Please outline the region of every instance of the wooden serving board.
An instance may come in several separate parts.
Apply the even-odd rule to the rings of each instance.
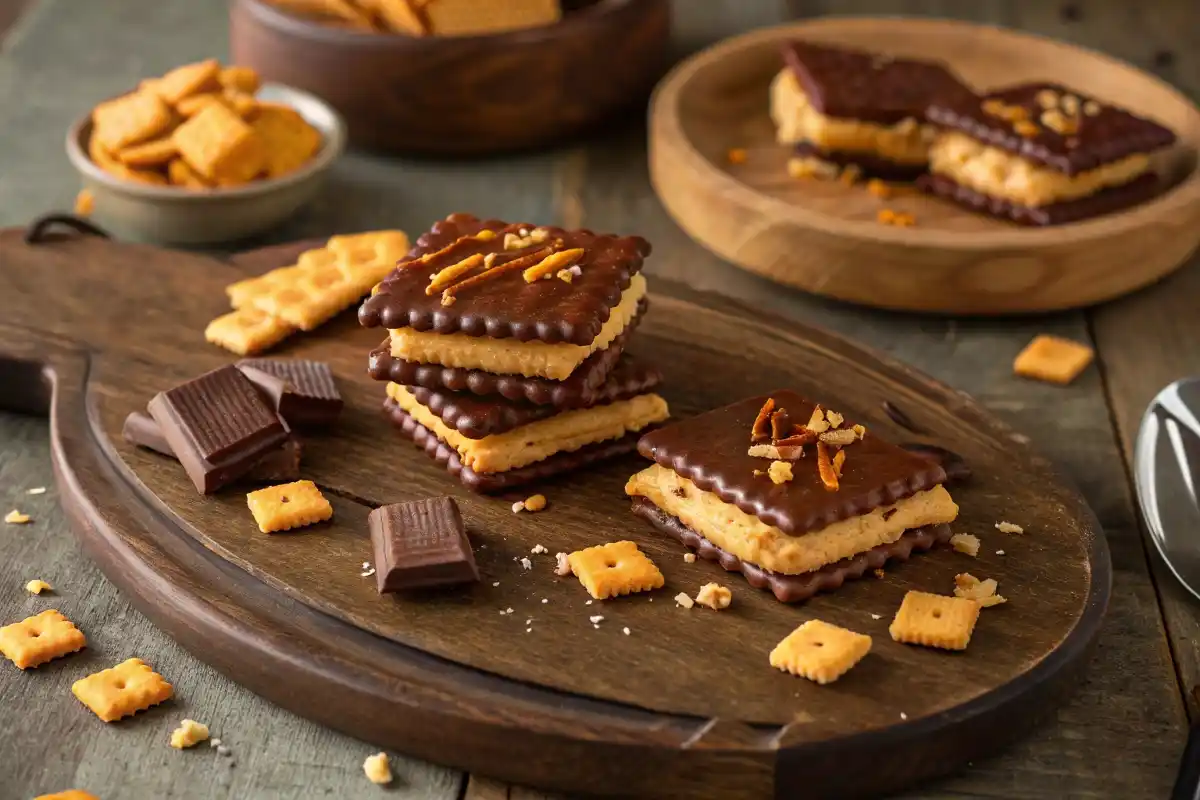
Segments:
[[[337,430],[305,439],[304,472],[333,500],[333,522],[283,535],[258,534],[239,489],[199,497],[176,462],[126,444],[120,436],[122,420],[157,391],[232,359],[201,339],[204,323],[225,310],[224,284],[289,261],[304,244],[258,251],[225,264],[205,257],[83,236],[29,246],[19,230],[0,231],[0,291],[7,317],[0,329],[0,407],[51,414],[55,469],[69,517],[89,554],[144,613],[203,660],[279,705],[382,746],[511,781],[564,790],[661,797],[853,797],[893,790],[990,753],[1032,726],[1076,680],[1100,626],[1112,583],[1107,545],[1092,513],[1044,460],[970,398],[838,337],[652,279],[653,304],[630,349],[664,369],[664,393],[679,418],[778,387],[796,388],[894,440],[934,442],[962,454],[974,470],[973,479],[952,491],[963,511],[954,529],[979,535],[985,543],[978,559],[941,549],[798,606],[786,606],[710,562],[684,563],[683,549],[631,516],[624,480],[645,463],[636,455],[540,485],[551,506],[540,514],[512,514],[510,504],[531,491],[488,499],[468,492],[391,427],[380,412],[384,387],[365,376],[366,354],[382,337],[358,327],[352,313],[286,344],[278,354],[328,361],[338,377],[347,404]],[[483,580],[473,587],[381,598],[360,565],[371,558],[365,517],[373,506],[436,494],[457,497],[468,522]],[[984,611],[967,653],[951,654],[893,643],[886,628],[907,589],[950,593],[956,572],[996,578],[1009,604]],[[635,540],[664,571],[667,587],[657,592],[592,604],[577,581],[554,576],[554,553],[624,538]],[[768,651],[798,624],[814,616],[873,636],[873,653],[839,682],[824,688],[771,669]],[[725,612],[678,608],[672,598],[714,580],[733,588],[734,605]],[[884,399],[900,407],[929,437],[902,430],[881,410]],[[998,533],[999,519],[1022,524],[1025,536]]]

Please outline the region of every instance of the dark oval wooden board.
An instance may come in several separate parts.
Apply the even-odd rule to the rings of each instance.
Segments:
[[[270,537],[257,532],[240,489],[199,497],[176,463],[123,442],[120,423],[156,391],[232,359],[201,340],[205,323],[225,310],[225,283],[288,261],[304,244],[257,251],[225,264],[205,257],[84,237],[28,246],[14,230],[0,233],[0,289],[8,314],[0,333],[0,407],[50,409],[56,471],[68,513],[89,553],[146,614],[203,660],[284,707],[384,746],[511,781],[565,790],[662,797],[859,796],[891,790],[989,753],[1030,728],[1074,682],[1100,626],[1112,581],[1107,549],[1097,522],[1078,494],[1017,436],[965,395],[826,332],[762,315],[712,296],[651,280],[653,304],[630,349],[662,366],[673,415],[688,416],[755,393],[789,386],[867,424],[894,441],[926,441],[964,455],[975,476],[951,491],[963,510],[954,530],[978,534],[984,545],[977,560],[943,548],[797,606],[785,606],[709,562],[684,563],[683,549],[631,516],[622,485],[644,462],[636,455],[540,485],[551,506],[540,514],[512,514],[510,504],[531,491],[490,498],[470,494],[393,429],[380,412],[384,387],[365,376],[366,355],[382,335],[359,328],[350,312],[278,352],[331,363],[348,404],[336,430],[305,439],[304,475],[321,485],[336,509],[332,523]],[[457,497],[467,520],[483,579],[474,587],[381,598],[361,566],[371,558],[365,515],[375,505],[436,494]],[[996,578],[1009,604],[984,610],[968,652],[955,654],[895,644],[886,629],[907,589],[950,593],[956,572]],[[657,592],[592,604],[577,581],[554,576],[554,552],[631,538],[661,566],[667,585]],[[780,638],[811,617],[872,635],[872,654],[836,684],[822,687],[771,669],[766,656]],[[714,579],[734,590],[734,605],[725,612],[678,608],[672,598]],[[928,437],[902,430],[881,411],[884,399],[900,406]],[[1026,535],[1001,534],[993,526],[1002,519],[1025,526]],[[51,403],[38,374],[55,384]]]

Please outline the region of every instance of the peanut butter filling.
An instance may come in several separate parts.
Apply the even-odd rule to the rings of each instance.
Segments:
[[[960,185],[990,196],[1005,199],[1027,207],[1037,207],[1086,197],[1108,188],[1128,183],[1147,171],[1150,165],[1149,157],[1143,154],[1135,154],[1075,175],[1069,175],[1035,164],[1012,153],[990,146],[959,132],[944,132],[938,136],[930,150],[930,168],[933,173],[946,176]]]
[[[777,141],[782,144],[793,144],[806,141],[826,150],[853,152],[875,155],[900,164],[922,164],[927,161],[929,145],[936,133],[935,129],[911,117],[889,126],[866,121],[825,116],[813,107],[790,69],[783,69],[773,80],[770,90],[770,114],[777,128]]]
[[[863,515],[843,520],[799,536],[790,535],[708,492],[668,468],[656,464],[630,477],[625,489],[627,495],[645,497],[665,512],[674,516],[718,547],[749,563],[783,574],[802,574],[897,540],[907,529],[954,521],[959,509],[945,488],[939,485]]]
[[[568,411],[501,433],[478,439],[470,439],[445,424],[441,418],[417,401],[405,387],[394,383],[388,383],[388,396],[416,421],[434,433],[439,439],[455,449],[464,465],[479,473],[503,472],[529,465],[560,452],[571,452],[591,444],[618,438],[664,420],[669,416],[668,404],[657,394],[645,394],[603,405]]]
[[[628,325],[638,312],[638,305],[647,292],[646,279],[640,274],[634,276],[597,336],[587,345],[530,341],[523,342],[512,338],[497,339],[484,336],[470,336],[462,333],[442,334],[403,328],[389,330],[393,357],[409,361],[472,369],[479,369],[495,374],[508,374],[564,380],[591,354],[608,346]]]

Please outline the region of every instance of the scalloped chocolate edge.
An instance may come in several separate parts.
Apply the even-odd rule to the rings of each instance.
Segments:
[[[471,393],[482,396],[497,395],[513,401],[552,406],[559,409],[579,408],[595,404],[605,381],[618,362],[632,333],[642,320],[649,303],[643,299],[637,314],[607,348],[593,353],[578,366],[569,377],[561,381],[544,378],[489,373],[482,370],[413,362],[393,357],[390,352],[390,340],[386,340],[369,354],[368,373],[374,380],[389,381],[407,386],[420,386],[432,389]]]
[[[1131,181],[1076,200],[1059,202],[1039,207],[1024,206],[1005,199],[985,194],[960,184],[945,175],[927,174],[917,178],[916,186],[928,194],[951,201],[970,210],[1021,225],[1044,227],[1071,223],[1093,218],[1128,208],[1150,200],[1162,192],[1165,186],[1156,173],[1148,172]]]
[[[498,397],[477,399],[469,395],[419,386],[408,386],[409,390],[415,399],[449,426],[470,439],[481,439],[490,435],[499,434],[573,409],[561,409],[546,405],[517,404]],[[648,365],[642,364],[627,354],[622,354],[616,365],[596,392],[596,402],[582,408],[597,407],[641,395],[656,387],[661,381],[661,373]]]
[[[728,572],[740,572],[752,587],[771,591],[780,602],[795,603],[806,601],[819,593],[834,591],[847,581],[861,578],[870,570],[881,569],[889,561],[904,562],[915,552],[924,552],[949,541],[952,535],[951,527],[945,523],[906,530],[897,541],[879,546],[804,574],[790,575],[774,572],[745,561],[715,545],[679,519],[662,510],[645,497],[634,497],[631,511],[660,531],[674,538],[706,560],[716,562]]]
[[[588,445],[576,451],[555,453],[547,458],[529,465],[508,471],[495,473],[478,473],[462,464],[456,451],[438,438],[432,431],[420,424],[389,398],[383,405],[384,411],[395,425],[430,457],[470,490],[481,493],[499,492],[576,470],[613,457],[633,452],[641,432],[630,433],[619,438]]]
[[[456,312],[453,307],[432,309],[400,308],[390,304],[392,298],[385,288],[399,273],[394,269],[381,283],[382,290],[368,298],[359,308],[358,319],[363,327],[409,328],[441,334],[460,333],[473,337],[514,338],[520,341],[539,341],[550,344],[564,342],[587,346],[597,335],[651,251],[651,245],[642,237],[596,234],[588,229],[568,230],[552,226],[539,226],[528,223],[506,223],[497,219],[481,220],[469,214],[453,214],[434,224],[428,232],[422,234],[406,256],[406,261],[434,252],[464,236],[473,235],[485,229],[501,232],[540,227],[576,246],[595,247],[599,244],[610,251],[609,258],[620,259],[621,267],[614,273],[615,281],[597,300],[604,304],[583,320],[572,321],[564,318],[526,322],[505,322],[486,315]],[[584,243],[570,240],[583,235],[592,241]]]

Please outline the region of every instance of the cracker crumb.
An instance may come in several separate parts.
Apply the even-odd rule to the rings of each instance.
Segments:
[[[541,603],[545,604],[549,603],[548,598],[542,598]]]
[[[369,569],[371,566],[370,562],[366,561],[363,561],[361,567],[362,565],[362,569]]]
[[[995,524],[995,528],[999,531],[1003,533],[1024,534],[1024,529],[1020,526],[1010,522],[1005,521],[1001,521]]]
[[[570,267],[567,271],[570,274],[575,277],[582,277],[582,267],[577,264]]]
[[[675,596],[675,601],[678,605],[690,610],[694,606],[694,602],[690,596],[682,592]]]
[[[522,557],[519,561],[524,570],[528,570],[532,569],[532,561],[527,557]]]
[[[727,151],[727,162],[733,165],[737,165],[745,163],[748,156],[747,151],[743,148],[732,148]]]
[[[53,590],[51,584],[39,579],[35,579],[28,582],[25,587],[26,591],[32,594],[39,595],[45,592]]]
[[[513,613],[513,609],[511,607],[507,607],[509,608],[506,608],[504,613],[510,615]]]
[[[572,570],[570,566],[567,553],[563,552],[559,552],[555,554],[556,561],[555,574],[559,576],[568,576],[572,574]]]
[[[732,600],[732,592],[727,588],[718,584],[710,582],[701,587],[695,599],[696,603],[706,606],[714,610],[721,610],[729,607]]]
[[[599,622],[603,621],[604,617],[603,615],[594,615],[589,617],[589,621],[594,625],[598,625]]]
[[[873,620],[879,620],[883,618],[880,614],[872,613],[870,615]]]
[[[544,495],[540,494],[536,494],[528,498],[524,501],[524,510],[531,512],[537,512],[542,510],[547,506],[547,501]]]
[[[219,738],[214,737],[209,740],[209,744],[210,748],[216,748],[220,746],[223,741]]]
[[[232,755],[232,749],[222,744],[217,746],[217,751],[219,755],[223,756],[228,757]]]
[[[536,544],[531,550],[531,554],[542,554],[548,552],[547,548],[540,544]]]
[[[903,720],[907,720],[907,714],[904,712],[900,712],[900,718]]]
[[[683,558],[686,563],[694,563],[696,560],[696,554],[689,552],[684,554]]]
[[[1006,598],[997,594],[998,582],[992,578],[981,580],[969,573],[962,573],[955,576],[954,596],[976,601],[983,608],[989,607],[1007,602]]]
[[[996,555],[1002,556],[1005,555],[1005,551],[1002,549],[1000,549],[996,551]]]
[[[95,197],[91,190],[87,189],[82,189],[77,193],[74,204],[74,215],[82,217],[88,217],[94,212],[95,202]]]
[[[525,510],[525,505],[523,501],[518,501],[512,504],[511,509],[513,513],[519,513]]]
[[[874,570],[873,573],[877,579],[881,579],[885,577],[885,573],[883,569],[879,568]]]
[[[624,627],[622,630],[623,634],[627,636],[631,634],[631,631],[629,627]]]
[[[363,769],[366,776],[374,785],[387,785],[392,781],[393,777],[390,767],[389,758],[386,753],[381,752],[374,755],[368,756],[363,763]]]
[[[532,632],[532,628],[531,627],[527,627],[526,629],[526,633],[530,633]]]
[[[585,602],[585,605],[591,605],[593,604],[593,600],[590,599]]]
[[[205,725],[190,719],[183,719],[180,723],[178,728],[173,731],[170,737],[170,746],[179,749],[189,748],[209,738],[209,728]]]
[[[838,178],[843,185],[852,186],[858,181],[862,174],[861,168],[854,164],[848,164],[843,167]]]
[[[493,588],[494,587],[496,587],[500,586],[500,582],[498,581],[496,581],[492,583]]]
[[[27,490],[25,494],[32,495],[39,495],[43,494],[47,491],[45,487],[34,487]]]
[[[574,275],[568,269],[563,269],[556,272],[556,277],[560,280],[568,284],[572,283]]]
[[[370,568],[370,569],[362,571],[360,574],[361,577],[368,577],[372,576],[376,574],[376,570],[374,568]]]
[[[838,177],[839,167],[835,164],[811,157],[793,157],[787,161],[787,172],[790,177],[799,179],[808,178],[831,179]]]
[[[969,534],[963,534],[959,533],[953,535],[950,539],[950,543],[954,550],[972,557],[977,557],[980,547],[980,540],[976,536]]]
[[[835,429],[840,427],[844,421],[844,417],[839,413],[828,409],[825,413],[825,419],[828,421],[831,428]]]
[[[26,524],[30,522],[32,518],[16,509],[12,509],[4,518],[4,521],[9,524]]]
[[[917,223],[914,215],[910,213],[896,211],[892,209],[884,208],[877,213],[877,220],[880,224],[898,227],[912,227]]]
[[[789,482],[793,479],[792,464],[786,461],[773,461],[770,465],[767,472],[769,477],[774,484],[778,485]]]
[[[882,199],[888,198],[892,193],[891,188],[888,184],[878,179],[870,179],[866,184],[866,188],[867,192],[876,197]]]

